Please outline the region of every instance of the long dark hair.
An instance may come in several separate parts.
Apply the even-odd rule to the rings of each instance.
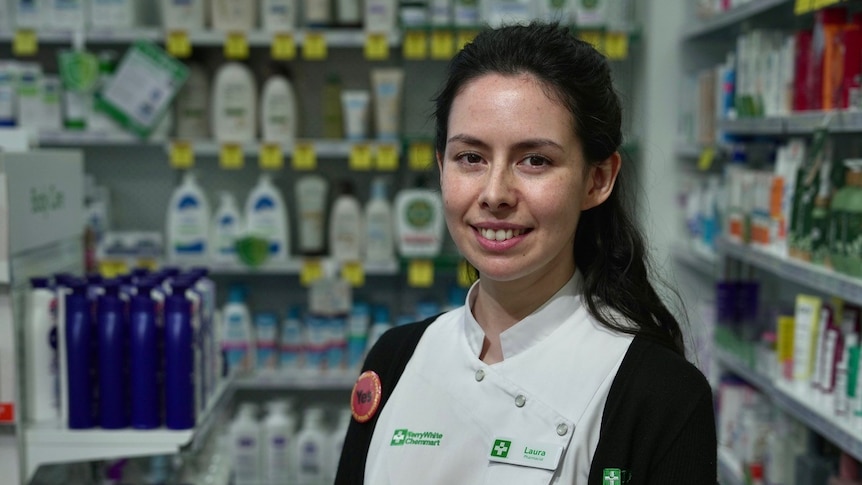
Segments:
[[[484,30],[450,61],[447,80],[435,98],[436,151],[445,153],[450,108],[455,97],[467,82],[490,73],[512,75],[527,73],[542,81],[549,95],[565,104],[571,112],[576,133],[582,144],[584,156],[588,164],[596,165],[608,159],[619,149],[622,141],[620,99],[613,86],[611,70],[606,58],[589,44],[574,37],[569,29],[553,23],[534,22],[529,25],[516,25]],[[631,206],[624,200],[626,181],[625,171],[621,170],[613,191],[605,202],[581,213],[573,249],[577,267],[583,278],[583,296],[589,312],[604,326],[618,331],[652,337],[684,356],[684,346],[680,324],[662,301],[650,281],[644,239],[631,216]],[[625,317],[626,322],[615,318],[615,311]]]

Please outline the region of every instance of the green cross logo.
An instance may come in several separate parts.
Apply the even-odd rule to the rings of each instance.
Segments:
[[[603,470],[603,485],[622,485],[622,473],[620,469],[612,468],[607,468]]]
[[[391,446],[399,446],[403,445],[408,433],[408,429],[399,429],[394,432],[390,445]]]
[[[491,451],[491,456],[501,458],[506,458],[511,447],[511,441],[498,439],[495,441]]]

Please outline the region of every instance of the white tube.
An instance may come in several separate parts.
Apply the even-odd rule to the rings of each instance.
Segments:
[[[401,119],[401,102],[404,79],[404,70],[399,68],[379,68],[371,70],[371,78],[374,95],[374,110],[377,138],[387,140],[393,140],[399,138]]]
[[[368,118],[370,99],[370,92],[363,90],[344,90],[341,94],[341,98],[344,116],[344,129],[345,137],[349,140],[362,140],[368,138]]]

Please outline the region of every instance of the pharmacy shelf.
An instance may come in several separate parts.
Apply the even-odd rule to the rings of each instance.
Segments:
[[[716,275],[718,258],[716,253],[697,248],[690,244],[677,243],[673,245],[671,252],[676,261],[706,276],[713,277]]]
[[[776,136],[785,134],[785,117],[771,117],[769,118],[742,118],[730,120],[719,120],[719,129],[727,134],[746,135],[771,135]]]
[[[400,156],[402,149],[402,140],[394,140],[390,142],[383,142],[376,140],[353,141],[333,139],[299,139],[296,144],[306,143],[313,146],[315,154],[318,158],[347,158],[355,146],[364,145],[375,151],[382,146],[393,146]],[[219,156],[224,145],[213,141],[193,141],[192,150],[196,156],[209,157]],[[258,155],[263,144],[255,142],[242,144],[242,151],[247,156]],[[294,148],[290,146],[282,146],[283,154],[291,154]],[[171,143],[165,144],[166,150],[171,150]]]
[[[733,242],[725,239],[720,239],[717,244],[718,252],[751,265],[770,272],[785,279],[790,280],[815,290],[844,299],[857,304],[862,304],[862,280],[852,277],[840,274],[830,269],[781,256],[764,249]]]
[[[773,380],[756,372],[732,354],[720,348],[716,348],[715,356],[721,365],[741,377],[771,398],[774,405],[791,415],[826,439],[858,460],[862,460],[862,428],[854,430],[855,422],[836,417],[832,412],[832,403],[825,397],[806,389],[798,389],[790,383]]]
[[[153,139],[143,140],[131,134],[122,132],[73,131],[65,130],[45,130],[38,133],[38,142],[40,146],[102,146],[125,145],[156,145],[165,143],[165,139]]]
[[[197,451],[204,444],[223,411],[230,402],[235,388],[230,381],[225,380],[214,392],[207,409],[200,415],[197,426],[190,430],[170,430],[163,428],[151,430],[103,430],[99,429],[83,430],[68,430],[59,422],[24,425],[25,447],[25,454],[24,458],[27,481],[31,480],[40,465],[86,461],[91,461],[143,456],[175,454],[182,450]]]
[[[319,259],[311,259],[296,258],[287,260],[283,263],[271,264],[256,268],[234,264],[233,265],[213,263],[203,264],[210,270],[210,274],[215,275],[235,276],[248,275],[271,275],[276,276],[301,274],[304,266],[312,260],[324,267],[337,267],[339,263],[327,258]],[[364,274],[375,276],[386,276],[399,274],[400,268],[400,262],[396,260],[377,262],[361,262]]]
[[[701,156],[703,149],[700,145],[693,143],[684,143],[680,142],[682,143],[678,143],[675,149],[675,153],[678,157],[682,158],[691,159],[695,159]]]
[[[742,467],[739,462],[726,447],[719,446],[718,451],[718,468],[719,482],[722,485],[745,485],[745,479]]]
[[[717,14],[710,18],[698,23],[698,22],[683,30],[682,37],[682,41],[689,41],[703,36],[720,33],[723,29],[729,28],[753,17],[767,12],[773,9],[790,4],[792,0],[753,0],[733,9]]]
[[[830,132],[835,133],[857,133],[862,132],[862,111],[850,110],[843,111],[799,113],[781,117],[759,118],[743,118],[732,120],[719,120],[719,129],[730,135],[768,135],[775,136],[806,135],[812,133],[829,119],[827,125]]]
[[[350,373],[327,374],[323,373],[307,373],[291,374],[274,371],[268,373],[258,373],[254,375],[238,377],[234,382],[234,390],[298,391],[319,390],[349,391],[353,388],[357,375]]]

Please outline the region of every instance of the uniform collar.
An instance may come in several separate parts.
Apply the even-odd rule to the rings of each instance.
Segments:
[[[582,285],[579,273],[575,272],[568,282],[541,306],[532,313],[508,329],[501,333],[500,338],[504,361],[529,348],[544,339],[557,329],[581,307],[581,289]],[[479,281],[471,287],[465,302],[466,309],[464,313],[465,329],[468,344],[476,357],[480,355],[485,335],[483,330],[474,317],[472,307],[475,302]]]

